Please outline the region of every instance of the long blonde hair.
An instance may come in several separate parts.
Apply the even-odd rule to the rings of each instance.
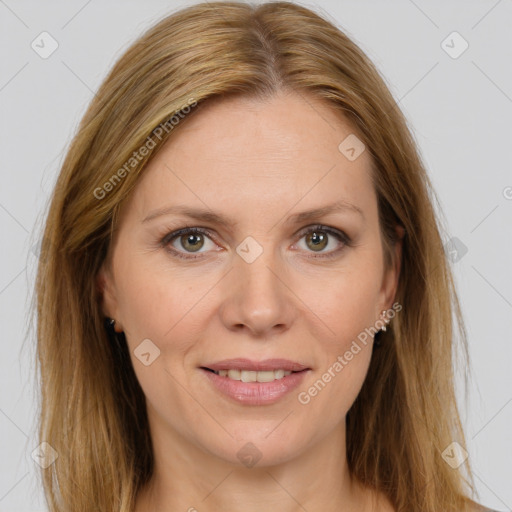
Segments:
[[[91,102],[61,168],[46,220],[36,283],[37,311],[37,355],[41,394],[40,441],[49,443],[59,456],[41,475],[50,512],[101,510],[131,512],[139,489],[152,477],[153,458],[144,398],[132,367],[125,340],[107,335],[94,279],[107,253],[119,211],[154,154],[208,101],[231,94],[267,98],[282,88],[318,98],[351,122],[373,158],[373,177],[387,264],[391,264],[396,224],[405,228],[401,272],[396,299],[404,307],[381,338],[384,347],[374,352],[367,378],[347,418],[347,455],[351,474],[361,482],[384,493],[399,512],[451,512],[469,510],[474,486],[468,462],[454,470],[444,461],[441,452],[454,441],[466,446],[454,392],[454,349],[458,334],[462,354],[467,362],[466,335],[456,291],[440,234],[443,229],[433,207],[437,200],[406,121],[377,70],[361,50],[333,24],[308,9],[289,2],[264,3],[256,6],[235,2],[208,2],[189,7],[163,19],[132,45],[117,62]],[[127,166],[134,153],[152,140],[150,151]]]

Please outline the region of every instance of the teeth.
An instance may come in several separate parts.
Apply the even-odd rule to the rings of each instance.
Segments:
[[[232,379],[237,380],[241,380],[241,372],[238,370],[227,370],[229,371],[225,371],[227,376]]]
[[[228,370],[223,370],[215,371],[216,374],[222,377],[227,377],[233,380],[236,380],[244,382],[270,382],[281,379],[285,376],[289,375],[293,372],[280,369],[275,371],[249,371],[243,370],[232,369]]]

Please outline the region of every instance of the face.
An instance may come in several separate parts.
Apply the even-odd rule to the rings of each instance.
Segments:
[[[398,276],[396,268],[386,269],[378,220],[377,198],[371,182],[370,157],[366,150],[354,160],[337,148],[354,130],[327,106],[313,98],[280,94],[267,101],[233,98],[204,105],[201,112],[187,120],[151,161],[122,211],[109,262],[101,270],[97,280],[103,292],[103,310],[125,332],[136,375],[145,394],[152,433],[177,439],[199,451],[239,465],[249,442],[256,446],[260,466],[290,460],[337,429],[344,429],[345,417],[365,379],[372,352],[372,336],[363,344],[361,333],[377,324],[382,310],[392,307]],[[335,203],[343,207],[306,216],[306,211],[328,208]]]

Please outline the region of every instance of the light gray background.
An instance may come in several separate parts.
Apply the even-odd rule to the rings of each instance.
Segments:
[[[316,7],[343,28],[376,63],[410,122],[449,224],[445,242],[456,236],[468,250],[453,266],[467,324],[473,372],[467,405],[461,380],[458,390],[468,442],[466,448],[473,463],[481,503],[500,510],[512,509],[512,365],[512,229],[512,141],[510,124],[512,120],[512,0],[453,1],[441,0],[352,1],[319,0],[304,5]],[[0,511],[41,511],[46,509],[31,453],[37,447],[36,427],[37,387],[34,381],[34,336],[22,347],[33,280],[42,215],[65,152],[84,110],[108,70],[130,42],[161,17],[191,2],[161,1],[28,1],[0,0],[0,139],[1,147],[0,224],[1,228],[0,283],[1,352],[0,363]],[[41,58],[30,45],[45,30],[60,44],[48,59]],[[440,44],[456,30],[470,46],[457,59],[450,57]],[[452,37],[445,43],[460,51],[462,42]]]

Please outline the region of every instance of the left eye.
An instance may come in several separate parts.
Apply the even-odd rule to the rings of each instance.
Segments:
[[[339,233],[329,228],[323,227],[316,227],[312,229],[310,227],[309,230],[301,236],[300,240],[305,240],[305,246],[315,252],[326,252],[330,254],[339,250],[335,248],[329,251],[323,251],[327,246],[331,245],[331,237],[334,237],[338,242],[342,242],[344,244],[348,244],[348,237],[342,233]]]
[[[165,246],[170,253],[178,257],[186,259],[194,259],[201,256],[194,256],[193,253],[203,253],[208,251],[206,241],[214,245],[209,231],[202,228],[192,227],[177,230],[166,235],[162,241],[162,245]],[[345,233],[325,226],[314,226],[302,231],[299,235],[299,241],[305,240],[306,248],[306,252],[312,252],[320,254],[312,257],[329,257],[343,250],[346,246],[350,245],[350,239]],[[331,245],[331,236],[338,242],[338,247],[328,251],[323,250]],[[201,251],[206,246],[206,250]]]

